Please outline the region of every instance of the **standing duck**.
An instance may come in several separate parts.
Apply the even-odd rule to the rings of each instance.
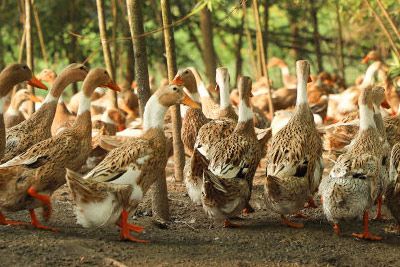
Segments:
[[[0,160],[4,155],[5,150],[6,136],[5,127],[3,113],[3,106],[6,100],[8,94],[16,84],[27,81],[29,85],[44,89],[48,88],[35,77],[33,76],[32,72],[26,64],[12,64],[3,69],[0,73]]]
[[[6,149],[5,154],[1,162],[3,163],[24,152],[33,145],[51,137],[51,128],[55,113],[56,113],[57,103],[64,89],[71,83],[81,81],[86,77],[88,70],[83,64],[71,64],[63,70],[61,74],[56,79],[53,86],[44,101],[40,109],[35,112],[30,118],[15,126],[8,129],[6,140]]]
[[[397,224],[397,232],[400,233],[400,180],[399,176],[400,172],[400,143],[396,143],[393,147],[391,152],[390,165],[390,180],[387,189],[385,193],[385,198],[387,206],[395,220]]]
[[[385,155],[382,142],[374,121],[373,98],[373,93],[370,86],[362,90],[359,100],[360,124],[359,132],[345,153],[339,156],[328,177],[321,183],[320,190],[324,212],[329,222],[333,223],[334,232],[338,235],[340,235],[339,221],[343,220],[356,218],[363,213],[364,232],[359,234],[353,234],[353,236],[361,239],[376,240],[380,240],[381,238],[370,233],[368,226],[369,210],[378,197],[380,190],[380,186],[381,170]]]
[[[58,188],[65,183],[65,168],[77,170],[84,164],[91,150],[91,122],[90,109],[91,95],[96,87],[102,85],[118,91],[118,88],[111,80],[106,70],[101,68],[97,68],[90,71],[83,84],[83,92],[80,103],[76,120],[73,126],[64,130],[54,137],[44,140],[32,146],[24,153],[1,165],[0,166],[0,211],[16,212],[22,210],[29,210],[32,225],[37,228],[44,229],[52,229],[39,223],[36,217],[35,208],[42,207],[44,211],[44,215],[45,219],[49,219],[51,212],[51,206],[50,195]],[[0,224],[9,224],[3,215],[1,215],[2,220]]]
[[[77,222],[85,227],[98,227],[115,223],[121,228],[120,233],[121,239],[137,242],[146,242],[131,235],[130,231],[141,232],[144,228],[128,223],[129,212],[135,210],[149,188],[155,181],[159,173],[164,171],[168,158],[166,140],[163,128],[165,114],[169,106],[181,103],[196,107],[198,105],[184,94],[182,86],[173,84],[159,88],[147,102],[144,113],[143,122],[144,131],[140,137],[130,138],[127,142],[111,151],[102,162],[86,175],[82,177],[77,173],[67,169],[66,179],[76,205]]]
[[[309,106],[307,98],[307,81],[309,76],[310,66],[307,60],[301,60],[296,62],[297,77],[297,96],[295,113],[286,125],[272,137],[271,148],[267,156],[267,162],[266,181],[264,186],[265,192],[265,197],[267,204],[272,210],[281,215],[282,223],[290,227],[297,228],[302,228],[303,224],[294,223],[287,219],[286,215],[295,213],[302,209],[307,199],[312,206],[312,197],[314,193],[318,188],[321,178],[323,170],[322,155],[322,142],[319,134],[315,126],[313,115]]]
[[[239,84],[240,101],[239,108],[239,118],[234,130],[230,135],[216,143],[209,150],[206,156],[202,156],[202,160],[204,165],[201,201],[206,214],[217,222],[224,222],[224,227],[236,227],[237,225],[230,222],[230,218],[239,214],[247,205],[251,196],[253,178],[257,167],[262,157],[263,152],[256,135],[253,122],[253,115],[250,104],[251,90],[251,79],[245,76],[240,79]]]
[[[25,120],[25,116],[24,115],[22,111],[21,113],[20,107],[22,103],[29,100],[35,102],[40,102],[41,100],[26,89],[19,89],[12,98],[11,101],[10,105],[4,115],[5,125],[6,128],[10,128],[20,123]]]

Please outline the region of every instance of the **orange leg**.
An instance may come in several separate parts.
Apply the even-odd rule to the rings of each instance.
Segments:
[[[55,232],[59,231],[57,229],[42,225],[38,220],[36,216],[35,211],[32,209],[29,210],[29,211],[31,219],[31,225],[38,229],[47,230]]]
[[[300,223],[296,223],[289,220],[283,215],[281,215],[282,224],[283,224],[289,227],[299,229],[304,227],[304,224]]]
[[[338,236],[342,235],[341,234],[341,232],[339,224],[335,223],[333,226],[334,233]]]
[[[0,225],[26,225],[27,223],[25,222],[9,220],[7,220],[5,216],[0,212]]]
[[[131,235],[129,231],[134,231],[139,233],[143,231],[145,229],[144,228],[133,224],[129,224],[128,221],[128,212],[124,209],[123,208],[121,215],[121,221],[117,225],[121,228],[120,233],[121,240],[127,240],[140,243],[146,243],[150,242],[148,240],[144,240],[138,239]]]
[[[253,213],[255,212],[254,208],[249,204],[251,203],[247,203],[245,208],[242,210],[242,214],[245,215],[245,216],[251,214],[249,213]]]
[[[369,231],[368,220],[369,216],[368,215],[368,211],[365,211],[363,217],[364,230],[363,233],[353,233],[352,236],[361,239],[363,239],[375,241],[382,240],[382,237],[373,235]]]
[[[382,199],[382,195],[380,195],[377,200],[377,213],[374,219],[375,220],[383,220],[384,218],[384,217],[382,213],[382,204],[383,200]]]
[[[318,208],[318,207],[315,203],[314,199],[311,197],[310,197],[308,201],[305,205],[304,207],[307,208]]]
[[[40,194],[31,186],[28,190],[27,193],[32,197],[42,202],[43,206],[43,217],[44,217],[46,221],[48,221],[51,215],[52,207],[50,198],[48,195]]]
[[[237,224],[231,222],[230,220],[226,219],[224,222],[224,226],[222,227],[227,228],[237,228],[241,227],[241,225]]]

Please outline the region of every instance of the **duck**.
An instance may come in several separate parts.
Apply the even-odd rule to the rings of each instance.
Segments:
[[[166,141],[163,128],[165,114],[169,106],[181,103],[195,107],[199,106],[184,93],[182,83],[172,84],[160,88],[149,99],[145,107],[143,118],[143,134],[135,138],[130,138],[122,145],[110,151],[103,161],[87,174],[83,176],[67,168],[66,178],[75,206],[75,211],[78,223],[84,227],[99,227],[110,224],[117,224],[120,228],[120,236],[122,240],[129,240],[135,242],[147,242],[133,236],[130,231],[142,232],[143,227],[128,223],[129,213],[134,210],[141,201],[151,185],[156,181],[159,172],[164,172],[168,158]]]
[[[6,132],[4,118],[3,114],[4,106],[5,101],[6,103],[7,95],[10,93],[14,86],[22,82],[27,81],[28,84],[35,87],[43,89],[47,89],[47,87],[35,77],[32,73],[31,69],[25,64],[11,64],[6,67],[0,72],[0,159],[3,158],[5,152],[6,146]]]
[[[333,224],[334,233],[340,236],[341,232],[339,222],[343,220],[356,218],[363,214],[363,221],[364,231],[361,233],[354,233],[351,235],[359,239],[374,240],[381,240],[381,237],[373,234],[369,231],[368,225],[369,221],[369,210],[378,197],[380,192],[382,163],[384,162],[385,152],[383,148],[383,144],[374,119],[373,92],[371,87],[367,87],[362,90],[359,100],[360,125],[358,133],[350,145],[346,152],[339,156],[329,174],[320,185],[320,189],[323,211],[329,222]]]
[[[240,104],[239,105],[239,117],[233,132],[225,138],[221,139],[211,147],[206,155],[200,154],[201,147],[196,146],[196,152],[199,153],[204,165],[203,172],[203,180],[201,194],[201,200],[204,211],[209,217],[214,219],[218,223],[223,222],[224,227],[237,227],[240,226],[231,222],[230,218],[239,214],[247,206],[251,196],[253,178],[257,167],[263,155],[262,147],[260,146],[254,129],[253,116],[250,103],[251,91],[251,79],[244,75],[239,81]]]
[[[112,102],[108,101],[106,108],[103,113],[104,114],[93,116],[93,121],[92,125],[94,130],[103,135],[116,135],[116,133],[125,129],[125,116],[121,109],[115,108]]]
[[[396,115],[394,116],[386,116],[384,119],[384,124],[386,131],[387,139],[391,147],[393,147],[400,139],[400,104]]]
[[[43,217],[48,220],[51,214],[51,194],[65,183],[65,178],[66,168],[77,170],[84,164],[91,150],[91,122],[90,109],[91,95],[96,87],[101,85],[117,91],[119,90],[118,86],[113,82],[105,69],[101,68],[97,68],[93,69],[86,75],[87,70],[85,67],[82,73],[75,73],[75,76],[86,76],[82,86],[83,93],[81,99],[75,123],[72,127],[64,130],[55,136],[44,140],[30,147],[27,151],[0,165],[0,212],[14,212],[24,210],[29,210],[32,226],[39,229],[50,230],[56,230],[56,229],[43,225],[39,221],[36,216],[35,209],[41,207],[43,208]],[[10,224],[5,219],[0,224]],[[1,214],[0,218],[5,218],[5,216]],[[70,82],[63,80],[64,83]],[[61,73],[59,77],[64,76]]]
[[[297,95],[295,112],[287,124],[272,137],[270,150],[267,155],[267,160],[266,177],[264,185],[264,193],[267,206],[273,211],[280,214],[282,223],[293,228],[304,228],[303,224],[293,222],[287,219],[286,215],[295,213],[304,207],[304,203],[308,202],[310,206],[314,206],[312,199],[313,195],[317,190],[323,173],[322,148],[322,141],[315,125],[313,115],[309,106],[307,96],[307,82],[310,71],[310,65],[308,61],[304,60],[300,60],[296,62],[297,80]]]
[[[6,137],[6,148],[4,156],[0,162],[3,163],[26,151],[27,149],[36,144],[51,137],[51,127],[56,111],[59,98],[66,87],[73,82],[83,81],[89,70],[82,64],[73,63],[65,68],[56,79],[50,91],[47,95],[40,109],[38,110],[28,119],[15,126],[8,129]]]
[[[19,89],[12,98],[11,101],[10,105],[4,115],[4,119],[5,125],[6,128],[10,128],[20,123],[25,120],[25,117],[22,111],[19,109],[22,103],[29,100],[35,102],[35,103],[40,102],[41,102],[41,99],[37,97],[28,90],[26,89]]]
[[[281,59],[276,57],[273,57],[269,59],[268,64],[268,68],[277,67],[279,67],[281,71],[282,79],[283,84],[286,89],[296,89],[296,83],[297,79],[296,76],[290,74],[289,68],[286,62]]]
[[[395,220],[397,224],[397,233],[400,233],[400,181],[399,177],[400,171],[400,141],[393,146],[391,151],[390,162],[389,183],[386,190],[385,195],[386,204],[388,208]]]

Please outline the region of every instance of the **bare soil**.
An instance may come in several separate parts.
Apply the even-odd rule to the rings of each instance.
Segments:
[[[394,227],[394,222],[386,209],[387,220],[380,222],[371,221],[371,231],[384,237],[381,242],[370,242],[353,238],[350,233],[362,231],[361,220],[342,224],[343,235],[339,237],[333,235],[331,227],[324,217],[321,208],[303,210],[309,219],[294,219],[305,223],[305,229],[290,229],[280,224],[279,216],[266,209],[263,199],[263,192],[261,176],[265,169],[264,165],[259,170],[255,179],[255,186],[251,202],[256,211],[248,216],[238,218],[235,222],[244,225],[237,229],[225,229],[208,219],[201,208],[191,203],[183,184],[175,183],[169,174],[168,181],[171,215],[171,221],[166,224],[155,221],[151,215],[151,201],[148,196],[132,216],[131,221],[146,228],[139,238],[150,240],[149,245],[119,241],[118,227],[95,229],[85,229],[75,223],[72,204],[66,187],[61,188],[54,194],[54,213],[48,225],[58,228],[59,232],[55,233],[47,231],[37,230],[23,226],[0,226],[0,266],[91,266],[95,265],[110,266],[234,266],[400,266],[399,248],[400,244],[400,237],[391,231]],[[28,220],[28,211],[8,215],[11,219]],[[171,162],[166,170],[171,174]]]

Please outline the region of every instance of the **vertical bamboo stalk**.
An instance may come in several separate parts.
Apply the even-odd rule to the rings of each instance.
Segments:
[[[148,69],[146,47],[146,42],[145,37],[137,38],[134,36],[140,35],[144,33],[142,12],[141,9],[142,1],[138,0],[126,0],[128,13],[128,18],[133,44],[135,63],[135,72],[136,80],[138,87],[139,104],[140,114],[142,118],[143,116],[144,108],[147,101],[150,97],[150,91]]]
[[[338,28],[338,40],[339,58],[338,56],[339,62],[339,67],[340,73],[346,85],[345,72],[344,56],[343,43],[342,29],[341,18],[340,13],[339,0],[337,0],[335,1],[336,9],[336,16]]]
[[[250,58],[250,63],[252,67],[253,71],[252,71],[256,76],[255,78],[258,80],[261,76],[261,74],[258,69],[257,67],[256,60],[254,57],[254,50],[251,35],[248,24],[248,20],[247,22],[245,18],[245,33],[248,45],[249,54]],[[246,15],[247,11],[246,2],[243,1],[242,3],[242,7],[244,18]]]
[[[203,53],[204,53],[203,57],[206,70],[207,77],[211,85],[215,87],[216,65],[216,56],[213,43],[213,33],[212,18],[211,14],[206,5],[200,12],[200,26],[202,34],[203,44]]]
[[[400,33],[398,29],[389,15],[383,4],[381,0],[376,0],[382,12],[392,28],[396,35],[400,42]]]
[[[310,0],[311,15],[313,27],[313,37],[315,50],[317,61],[318,71],[321,72],[324,70],[320,43],[321,41],[320,35],[318,27],[318,10],[316,6],[315,0]]]
[[[271,121],[274,115],[274,109],[272,100],[272,96],[271,89],[269,83],[269,78],[267,66],[264,52],[264,48],[262,34],[260,18],[258,8],[258,2],[257,0],[253,0],[254,16],[255,14],[256,32],[258,41],[260,45],[261,56],[263,72],[263,75],[267,80],[266,86],[267,85],[268,96],[269,112]]]
[[[112,18],[112,41],[113,55],[112,57],[113,61],[112,61],[114,69],[114,78],[117,79],[117,68],[119,56],[119,52],[117,40],[118,31],[118,17],[119,19],[118,13],[116,0],[112,0],[111,2]]]
[[[40,45],[43,58],[47,66],[48,66],[48,57],[47,52],[44,41],[43,34],[40,21],[36,7],[34,3],[34,0],[31,0],[31,3],[33,11],[35,23],[37,29],[38,37]]]
[[[242,14],[239,30],[239,34],[237,43],[236,52],[235,59],[236,57],[235,72],[235,80],[234,82],[235,86],[237,85],[239,77],[240,76],[242,72],[243,60],[241,52],[243,44],[244,25],[245,23],[245,15],[243,11]]]
[[[29,68],[34,72],[34,64],[33,51],[33,47],[31,31],[31,16],[32,12],[31,7],[31,0],[25,0],[25,18],[26,48],[26,62]],[[33,101],[31,101],[29,107],[28,113],[31,115],[35,112],[35,105]],[[35,93],[33,87],[28,85],[28,90],[33,94]]]
[[[96,0],[98,16],[98,19],[100,35],[103,51],[104,60],[106,65],[107,70],[111,77],[114,82],[115,80],[115,68],[114,68],[111,56],[111,52],[109,44],[107,40],[106,25],[105,17],[104,12],[104,5],[103,0]],[[110,91],[106,92],[108,93],[112,104],[114,108],[118,107],[117,100],[117,95],[115,91],[108,90]]]

